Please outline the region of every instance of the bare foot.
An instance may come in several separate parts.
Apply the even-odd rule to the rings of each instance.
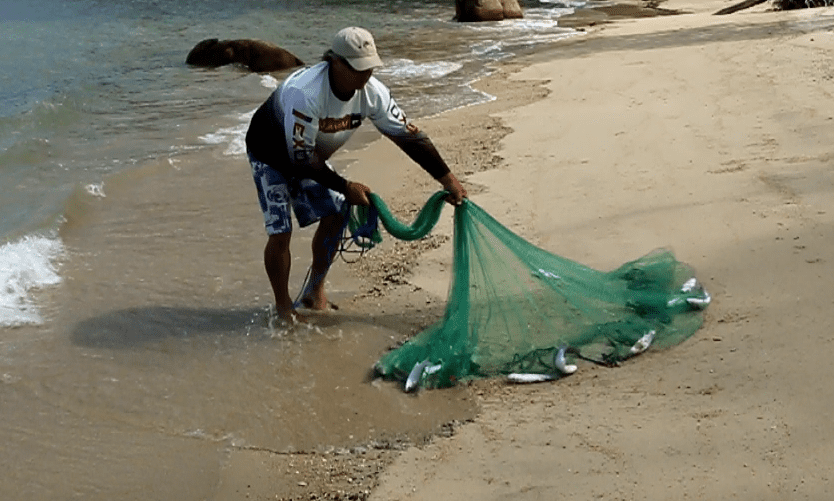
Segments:
[[[323,298],[318,299],[311,296],[307,296],[300,300],[300,305],[308,309],[322,311],[330,309],[334,310],[338,310],[340,308],[334,303],[330,302]]]
[[[275,316],[282,321],[290,325],[293,325],[297,323],[308,323],[308,319],[306,316],[299,313],[293,308],[276,308],[275,312]]]

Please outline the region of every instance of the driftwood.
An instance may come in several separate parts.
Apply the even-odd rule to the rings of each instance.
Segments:
[[[722,15],[729,14],[743,10],[765,2],[766,0],[745,0],[736,4],[729,6],[714,13],[714,15]]]

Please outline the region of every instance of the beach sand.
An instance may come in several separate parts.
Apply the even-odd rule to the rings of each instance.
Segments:
[[[828,295],[834,268],[834,31],[834,8],[771,13],[767,4],[727,16],[710,15],[732,2],[672,0],[662,6],[683,14],[597,23],[583,36],[545,53],[513,60],[476,86],[498,99],[419,121],[469,189],[471,199],[516,233],[546,250],[605,271],[661,247],[673,249],[678,259],[691,265],[714,298],[702,329],[683,344],[665,351],[650,351],[614,369],[582,364],[577,374],[557,382],[512,387],[499,380],[479,381],[468,386],[481,407],[474,421],[451,424],[435,439],[403,448],[358,450],[340,455],[284,454],[247,450],[236,452],[222,472],[219,499],[370,499],[379,501],[458,499],[751,499],[832,499],[834,440],[829,432],[834,404],[832,349],[834,297]],[[372,319],[378,311],[415,311],[415,316],[438,314],[449,289],[451,214],[448,210],[429,241],[417,244],[397,243],[372,252],[354,271],[363,291],[341,307]],[[439,186],[386,140],[349,154],[351,179],[366,181],[407,221]]]

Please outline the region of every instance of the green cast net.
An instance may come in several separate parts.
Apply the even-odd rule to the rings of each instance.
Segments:
[[[703,310],[710,303],[710,295],[698,284],[690,267],[677,261],[670,250],[656,250],[613,271],[599,271],[538,248],[507,229],[474,203],[468,200],[455,208],[453,276],[443,319],[381,357],[374,368],[379,375],[405,383],[405,389],[448,387],[466,379],[505,376],[516,382],[531,382],[558,378],[575,371],[578,358],[613,366],[650,348],[665,348],[684,341],[703,325]],[[372,202],[385,229],[397,239],[416,240],[428,234],[439,218],[446,192],[437,192],[428,201],[410,226],[397,221],[380,197],[372,194]]]

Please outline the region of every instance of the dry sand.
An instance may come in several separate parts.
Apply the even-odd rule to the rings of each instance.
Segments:
[[[680,347],[647,353],[613,370],[584,364],[570,379],[530,386],[508,386],[500,381],[477,382],[470,389],[482,406],[477,418],[443,437],[399,451],[375,451],[338,460],[328,469],[308,465],[322,459],[243,452],[225,472],[220,499],[365,499],[379,500],[498,499],[674,499],[825,500],[834,497],[834,440],[829,432],[834,402],[832,351],[834,297],[829,296],[834,260],[834,8],[770,13],[765,5],[727,16],[710,15],[732,2],[713,1],[696,3],[673,0],[662,5],[682,15],[623,20],[590,29],[587,35],[554,50],[512,62],[478,85],[498,100],[419,122],[470,189],[471,198],[512,230],[549,251],[599,269],[610,269],[659,247],[671,247],[681,261],[691,264],[714,297],[704,327]],[[343,307],[356,312],[413,307],[415,301],[443,302],[447,293],[451,255],[451,212],[446,212],[430,244],[387,249],[364,264],[365,293]],[[385,140],[357,153],[348,177],[366,181],[407,219],[438,187]],[[319,479],[292,483],[298,468]]]

